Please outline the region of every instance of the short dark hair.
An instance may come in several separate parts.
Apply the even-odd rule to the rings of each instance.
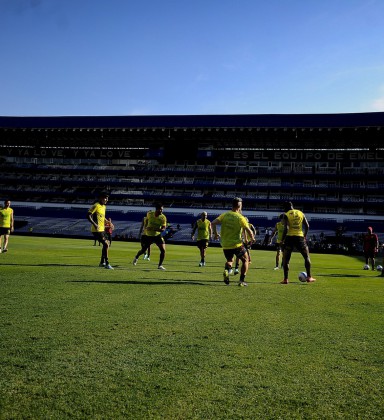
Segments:
[[[285,202],[284,203],[284,207],[283,205],[284,212],[286,212],[292,209],[293,209],[293,205],[292,202],[288,201],[287,201]]]
[[[101,191],[98,196],[101,198],[102,197],[109,197],[109,193],[106,191]]]
[[[160,210],[163,206],[163,204],[159,202],[155,203],[155,208],[156,210]]]
[[[242,198],[238,197],[235,197],[232,201],[232,205],[233,207],[237,207],[240,202],[242,202]]]

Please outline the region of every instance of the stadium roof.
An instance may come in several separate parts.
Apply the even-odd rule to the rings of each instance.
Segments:
[[[148,116],[53,116],[49,117],[11,116],[0,116],[0,129],[78,129],[82,128],[91,129],[158,128],[265,128],[332,128],[373,127],[384,127],[384,112],[374,112],[372,113],[313,114],[256,114],[234,115],[170,115]]]

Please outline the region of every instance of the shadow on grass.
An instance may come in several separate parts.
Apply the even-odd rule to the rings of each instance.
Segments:
[[[41,263],[32,264],[30,263],[26,264],[20,263],[2,263],[0,266],[10,266],[31,267],[75,267],[92,268],[96,268],[100,269],[103,267],[99,267],[94,265],[72,264],[66,264],[60,263],[62,264],[56,263],[49,263],[45,264]]]
[[[81,280],[67,281],[70,283],[86,283],[95,284],[93,283],[102,284],[108,284],[131,285],[184,285],[205,286],[211,286],[207,283],[214,283],[214,282],[218,283],[218,281],[207,281],[205,284],[199,281],[183,280],[172,280],[166,279],[158,281],[151,281],[143,279],[144,280],[124,280],[120,281],[112,280],[111,281],[105,280]],[[226,284],[221,284],[224,286]]]

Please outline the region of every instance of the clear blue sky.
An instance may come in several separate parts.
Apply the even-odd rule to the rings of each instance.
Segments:
[[[337,113],[384,111],[384,0],[95,0],[0,0],[0,115],[135,115],[202,114]]]

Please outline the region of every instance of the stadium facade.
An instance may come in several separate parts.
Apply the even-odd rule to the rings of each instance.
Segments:
[[[229,199],[234,196],[242,196],[249,210],[278,212],[283,201],[289,199],[306,212],[326,214],[365,215],[383,215],[384,131],[384,113],[291,115],[229,115],[161,116],[71,117],[0,117],[1,192],[14,201],[57,203],[80,203],[91,202],[100,188],[111,191],[110,203],[114,205],[147,206],[160,199],[168,206],[186,208],[227,208]]]

